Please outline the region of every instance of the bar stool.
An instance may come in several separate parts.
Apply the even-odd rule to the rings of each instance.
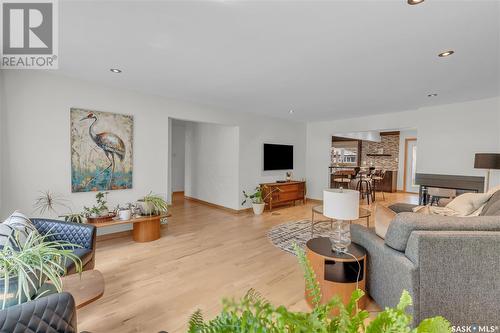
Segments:
[[[368,204],[370,204],[370,198],[374,201],[372,182],[371,176],[372,168],[370,168],[369,174],[365,175],[361,174],[359,178],[359,180],[356,186],[356,190],[360,192],[362,200],[363,199],[364,199],[366,195],[367,203]]]
[[[374,174],[372,176],[373,187],[374,195],[375,196],[378,189],[381,193],[382,191],[383,199],[384,201],[385,199],[385,194],[383,190],[381,185],[384,179],[386,172],[386,170],[382,169],[384,170],[375,170]]]
[[[351,181],[351,174],[346,173],[346,171],[336,171],[333,176],[333,184],[335,188],[344,187],[348,188]]]

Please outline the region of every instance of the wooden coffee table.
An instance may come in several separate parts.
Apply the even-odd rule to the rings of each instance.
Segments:
[[[150,242],[159,239],[161,235],[161,219],[169,217],[172,215],[169,212],[168,214],[151,216],[145,216],[135,217],[128,220],[124,220],[114,219],[110,221],[105,222],[93,223],[96,228],[102,228],[116,225],[127,224],[133,224],[133,229],[132,234],[134,241],[139,242]]]
[[[62,283],[63,291],[70,293],[73,297],[75,301],[76,307],[78,309],[102,297],[105,287],[104,278],[101,272],[97,270],[90,270],[82,272],[81,274],[74,274],[62,277]]]
[[[317,223],[329,222],[332,226],[334,219],[322,220],[315,221],[314,218],[315,218],[315,214],[318,214],[323,215],[323,208],[322,204],[317,206],[312,207],[311,228],[311,238],[313,237],[314,231],[314,225],[319,224]],[[368,229],[369,225],[369,219],[371,215],[371,211],[367,209],[361,208],[359,208],[359,218],[366,218],[366,226]]]

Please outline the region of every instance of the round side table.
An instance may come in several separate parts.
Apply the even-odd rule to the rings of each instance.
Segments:
[[[306,255],[312,266],[321,289],[321,303],[325,304],[338,294],[345,305],[349,302],[352,292],[358,288],[365,291],[366,271],[366,250],[362,247],[352,242],[347,251],[357,259],[355,259],[349,255],[333,251],[330,239],[325,237],[310,239],[306,244]],[[366,294],[358,302],[359,309],[364,309],[366,305]],[[306,289],[305,295],[307,301],[312,307],[312,300],[309,296]],[[333,313],[337,314],[339,310],[335,309]],[[357,284],[358,275],[359,271],[359,279]],[[359,266],[357,260],[359,261]]]

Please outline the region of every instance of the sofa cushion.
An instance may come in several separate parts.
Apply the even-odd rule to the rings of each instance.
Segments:
[[[476,211],[489,200],[492,194],[486,193],[465,193],[458,196],[445,206],[456,212],[460,216],[465,216],[470,215]]]
[[[434,215],[425,215],[413,213],[399,213],[396,217],[390,224],[385,237],[385,244],[394,249],[400,251],[405,251],[408,240],[412,232],[416,230],[465,231],[500,231],[500,219],[496,216],[457,217]]]
[[[480,214],[480,216],[500,216],[500,189],[493,194],[493,195],[488,201],[483,208]]]
[[[393,220],[397,214],[392,210],[384,206],[380,205],[376,205],[374,215],[375,232],[379,237],[384,238],[387,232],[388,227]]]

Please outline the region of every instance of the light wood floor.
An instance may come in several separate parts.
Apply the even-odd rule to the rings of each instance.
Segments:
[[[318,204],[310,202],[305,205],[278,209],[272,213],[266,212],[261,216],[255,216],[251,213],[235,214],[184,199],[178,195],[174,200],[168,227],[162,228],[162,239],[148,243],[134,243],[130,236],[98,242],[95,267],[103,273],[106,285],[103,297],[78,311],[78,331],[115,333],[138,332],[185,332],[188,318],[199,307],[206,317],[213,317],[220,309],[220,300],[224,297],[240,297],[250,288],[254,288],[275,304],[284,304],[294,310],[308,311],[308,307],[304,300],[304,282],[301,270],[294,256],[275,248],[266,237],[266,232],[274,225],[294,220],[310,219],[311,207]],[[382,202],[381,195],[377,195],[378,203],[386,205],[396,202],[417,202],[414,194],[396,193],[386,195],[386,200]],[[368,311],[377,312],[378,308],[373,302],[369,302]]]

